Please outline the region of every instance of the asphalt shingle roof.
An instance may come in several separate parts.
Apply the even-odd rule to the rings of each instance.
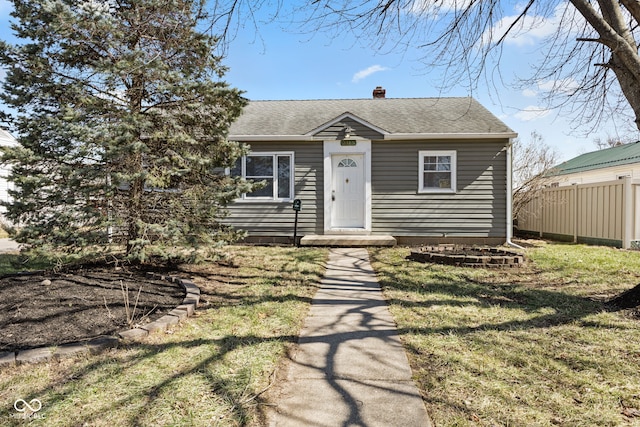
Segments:
[[[640,163],[640,142],[637,142],[583,154],[560,164],[553,169],[552,175],[563,175],[600,169],[610,167],[636,163]]]
[[[389,133],[414,134],[467,134],[490,133],[514,133],[506,125],[474,99],[461,98],[399,98],[369,99],[251,101],[237,121],[231,126],[230,134],[239,136],[258,135],[304,135],[328,123],[344,114],[348,113]]]

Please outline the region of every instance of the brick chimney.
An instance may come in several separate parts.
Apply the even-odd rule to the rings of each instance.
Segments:
[[[377,86],[373,91],[373,98],[376,99],[384,99],[386,94],[386,90],[381,86]]]

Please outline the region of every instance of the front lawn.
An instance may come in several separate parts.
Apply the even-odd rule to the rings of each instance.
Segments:
[[[640,282],[640,253],[607,248],[537,242],[527,252],[529,260],[525,268],[505,270],[485,270],[422,264],[407,260],[408,248],[371,249],[371,256],[407,350],[414,374],[435,426],[640,426],[640,319],[631,311],[610,311],[603,302]],[[182,267],[182,275],[192,277],[203,291],[202,304],[195,316],[167,333],[158,333],[142,343],[132,343],[98,355],[77,357],[33,365],[5,366],[0,368],[0,425],[86,426],[219,426],[264,425],[260,408],[268,404],[261,392],[269,387],[290,344],[295,341],[323,271],[328,250],[303,248],[232,246],[228,260],[217,264]],[[40,400],[43,409],[30,419],[13,407],[17,400]],[[0,266],[5,271],[15,267],[16,255],[6,255],[8,262],[0,256]]]
[[[323,249],[301,249],[286,247],[233,246],[229,248],[230,257],[222,263],[181,267],[181,277],[191,277],[202,290],[201,304],[195,316],[167,333],[158,333],[141,343],[134,343],[94,356],[84,356],[38,364],[0,367],[0,425],[81,426],[237,426],[252,423],[261,425],[259,406],[262,402],[261,392],[268,388],[276,373],[278,364],[291,343],[295,342],[318,282],[323,274],[327,251]],[[35,399],[41,402],[42,409],[34,414],[16,411],[15,405],[24,410],[23,400],[30,403]],[[16,255],[7,255],[8,259],[16,261]],[[0,265],[13,265],[0,259]]]
[[[371,250],[372,262],[377,272],[406,347],[416,382],[421,390],[429,412],[436,426],[619,426],[640,425],[640,321],[631,311],[609,311],[603,301],[640,283],[640,253],[600,247],[535,242],[535,247],[527,250],[528,264],[521,269],[486,270],[424,264],[406,260],[409,249],[401,248]]]

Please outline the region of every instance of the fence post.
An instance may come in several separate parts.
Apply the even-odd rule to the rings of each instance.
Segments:
[[[545,199],[546,199],[545,194],[548,190],[544,187],[541,194],[540,211],[541,212],[540,219],[540,228],[539,237],[542,238],[544,237],[545,215],[545,206],[546,208]]]
[[[632,208],[631,210],[633,218],[633,229],[632,240],[636,240],[640,239],[640,212],[638,209],[638,205],[640,202],[639,189],[640,191],[640,183],[636,180],[632,180],[631,184],[632,190]]]
[[[631,246],[631,240],[633,239],[634,231],[634,201],[633,188],[631,184],[631,177],[624,177],[623,204],[623,248],[628,250]]]
[[[573,193],[574,215],[573,238],[573,243],[577,243],[578,239],[577,240],[578,234],[579,209],[578,200],[578,189],[579,185],[572,185],[573,189]]]

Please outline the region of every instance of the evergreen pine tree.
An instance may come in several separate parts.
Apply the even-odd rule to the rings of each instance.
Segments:
[[[14,45],[0,41],[0,64],[8,70],[0,98],[12,109],[5,116],[19,142],[19,147],[3,149],[3,162],[12,165],[13,202],[8,205],[7,218],[18,226],[13,236],[18,242],[73,251],[91,246],[110,250],[120,247],[129,259],[141,261],[160,248],[186,244],[191,247],[229,242],[238,234],[222,224],[227,204],[244,192],[251,191],[250,184],[223,174],[247,148],[226,139],[229,125],[237,118],[246,102],[240,92],[222,81],[226,69],[214,53],[216,39],[201,29],[208,20],[203,0],[14,0],[13,29],[22,42]]]

